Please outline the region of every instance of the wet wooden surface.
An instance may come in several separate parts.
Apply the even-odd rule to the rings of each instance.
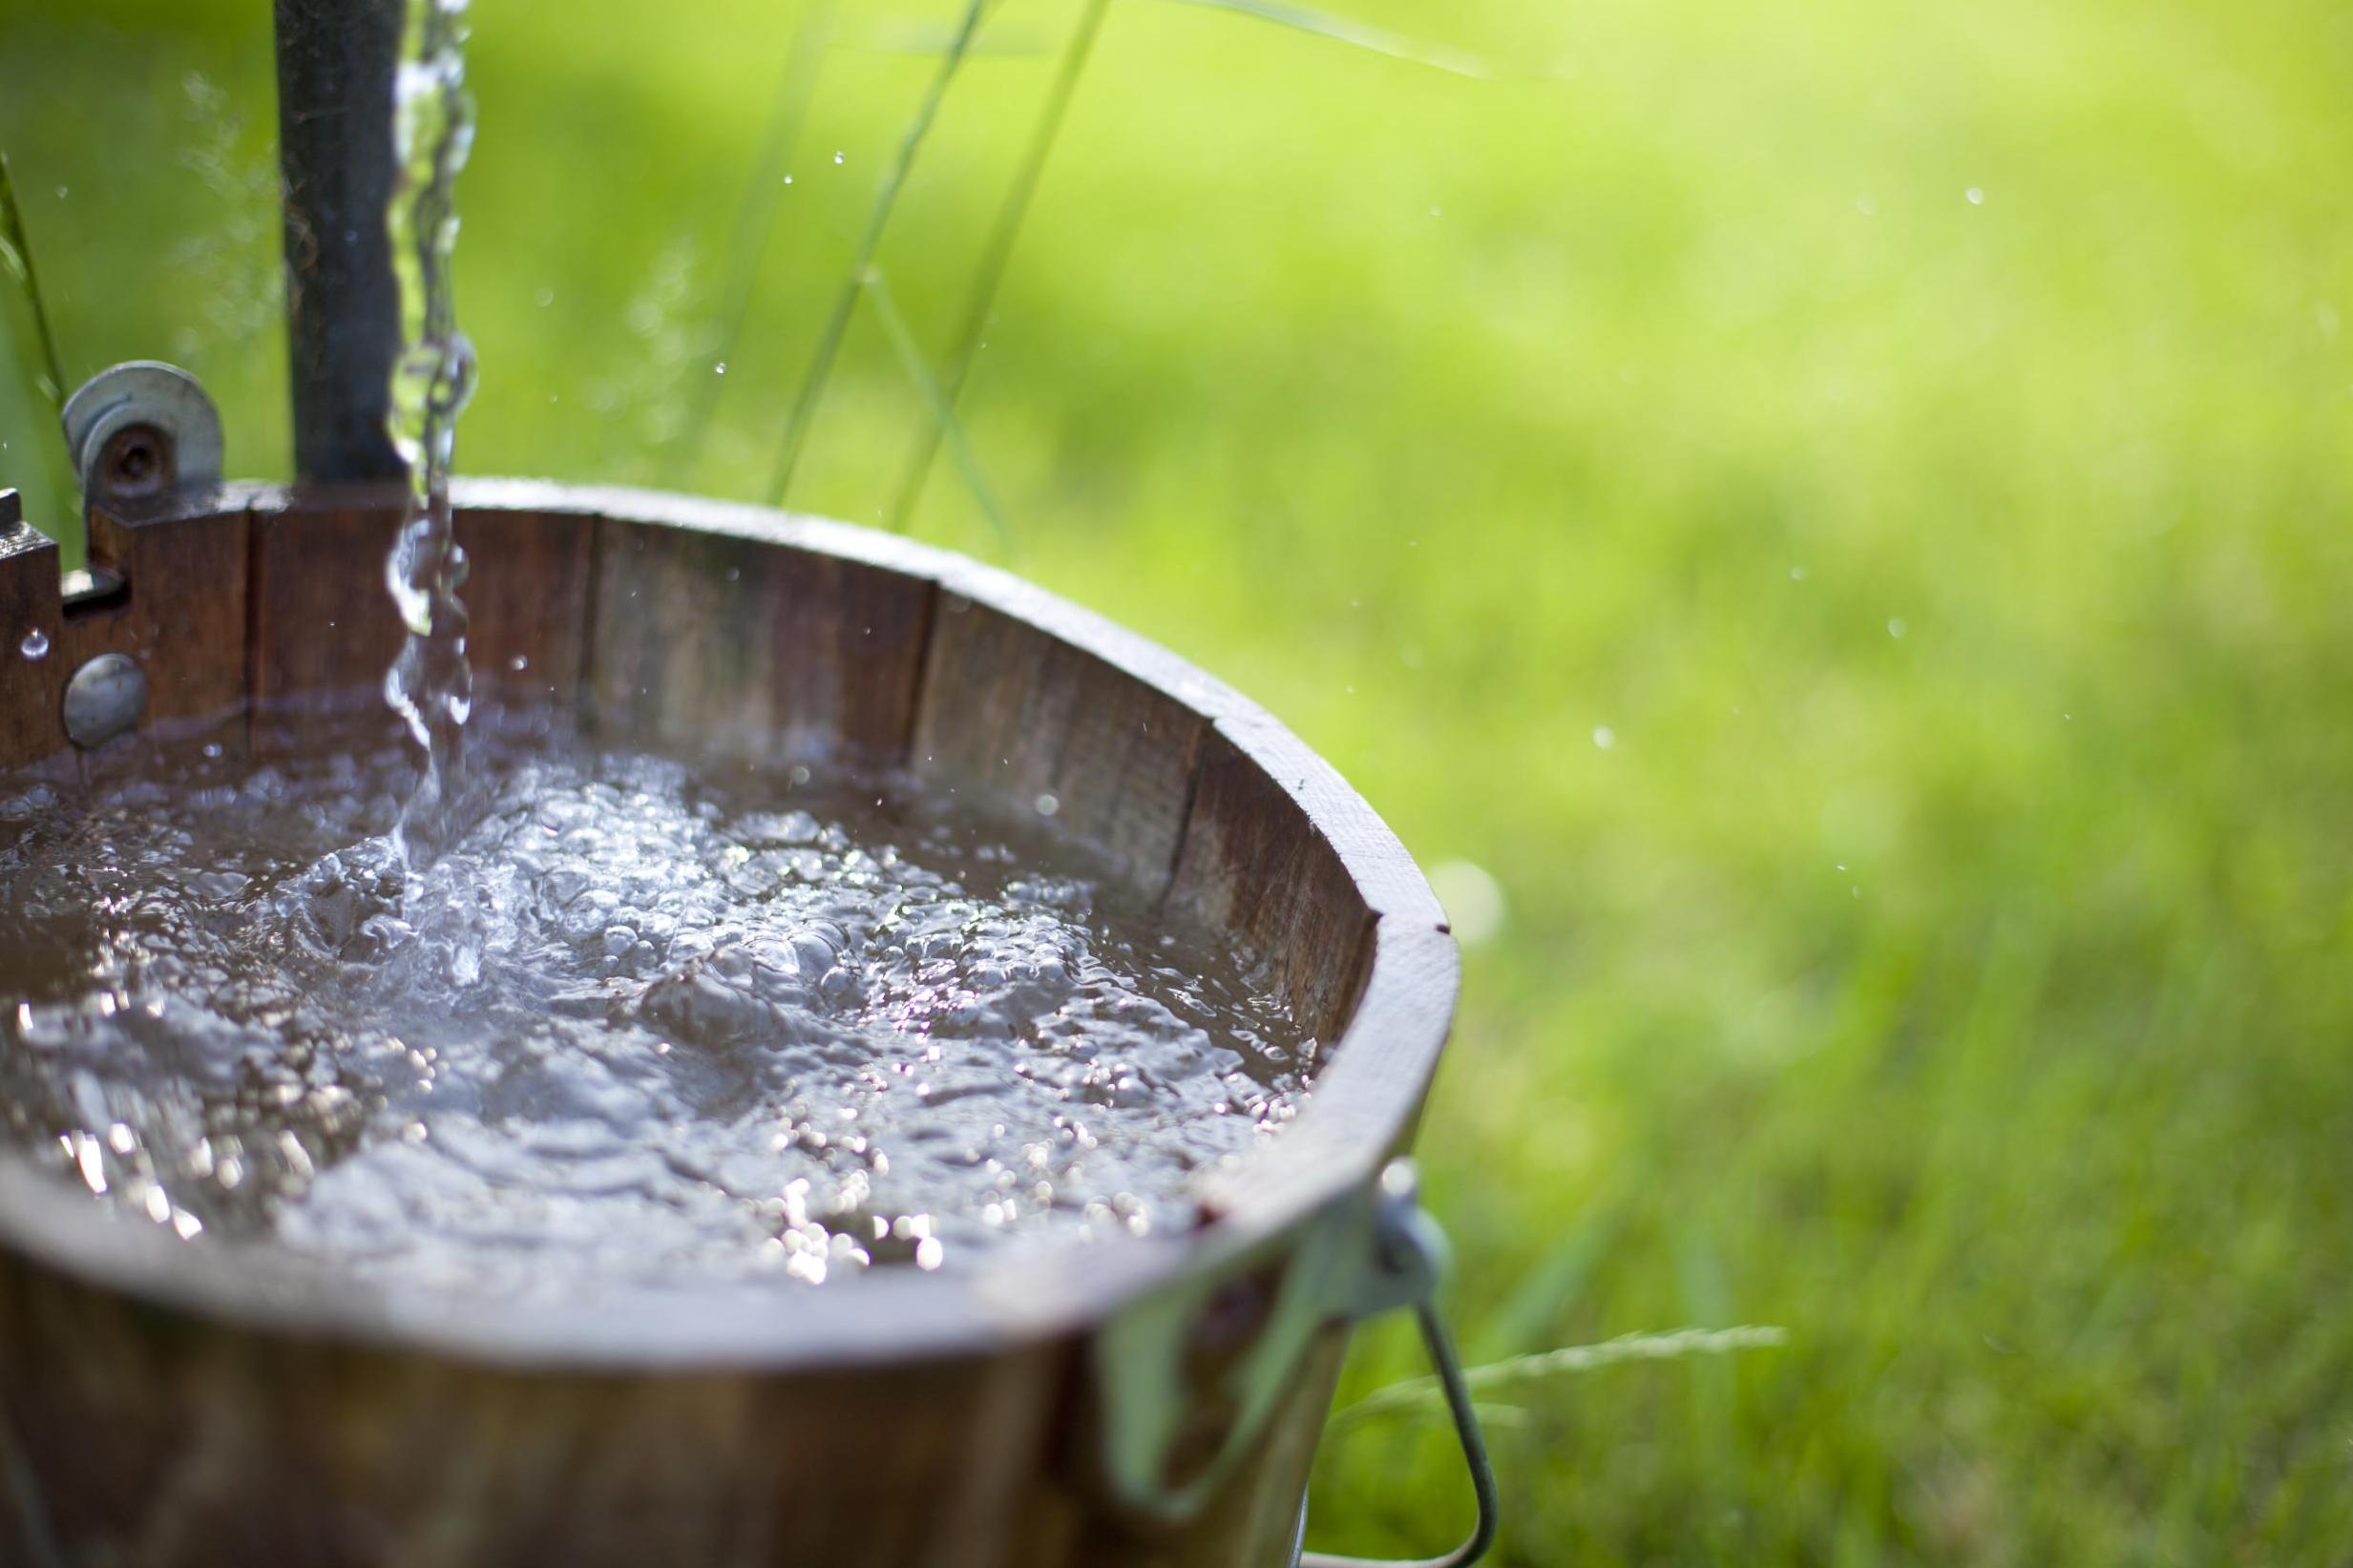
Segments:
[[[599,734],[767,761],[894,763],[903,757],[932,612],[932,585],[859,562],[723,533],[610,519],[594,524],[599,554],[587,709]]]
[[[1058,828],[1094,845],[1155,897],[1164,891],[1175,862],[1207,721],[1168,694],[1061,640],[1043,628],[949,590],[941,596],[908,759],[914,772],[943,786],[977,792],[998,804],[1051,815]]]
[[[253,1334],[105,1291],[0,1254],[0,1562],[181,1568],[645,1568],[650,1565],[1035,1568],[1017,1555],[1012,1517],[1049,1469],[1046,1442],[1065,1358],[1059,1345],[1014,1347],[988,1356],[792,1374],[717,1370],[622,1377],[479,1367],[389,1348]]]
[[[245,512],[236,508],[188,517],[174,512],[94,512],[90,521],[90,556],[122,575],[123,587],[102,599],[68,608],[61,599],[57,547],[21,522],[0,528],[0,765],[16,765],[57,751],[66,744],[61,715],[62,692],[74,671],[102,653],[120,653],[137,659],[148,681],[146,722],[233,716],[246,699],[243,650],[246,625]],[[48,644],[43,658],[25,657],[26,639],[36,635]]]
[[[329,692],[365,696],[379,688],[401,645],[403,631],[387,593],[382,563],[398,525],[399,511],[382,491],[326,492],[316,504],[258,504],[251,509],[249,577],[252,614],[248,636],[249,688],[256,703],[283,711],[295,699]],[[574,518],[494,511],[458,518],[457,536],[470,566],[459,595],[469,613],[469,653],[478,691],[518,700],[570,704],[577,699],[586,659],[594,538]]]

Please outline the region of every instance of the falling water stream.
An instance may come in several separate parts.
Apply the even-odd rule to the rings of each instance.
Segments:
[[[393,100],[394,185],[387,218],[400,305],[402,345],[391,382],[389,425],[395,448],[409,467],[410,505],[387,561],[387,580],[408,636],[385,680],[385,696],[425,755],[425,766],[396,832],[402,852],[429,858],[445,847],[463,814],[464,729],[473,700],[465,608],[457,594],[467,573],[466,554],[455,539],[450,491],[455,423],[474,387],[475,364],[472,345],[456,324],[452,261],[459,225],[454,187],[471,149],[476,121],[465,75],[465,0],[408,0]]]

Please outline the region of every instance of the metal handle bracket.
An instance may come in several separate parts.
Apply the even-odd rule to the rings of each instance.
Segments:
[[[1104,1475],[1117,1500],[1145,1517],[1179,1522],[1196,1514],[1244,1458],[1291,1387],[1302,1355],[1325,1326],[1413,1307],[1453,1412],[1479,1502],[1479,1522],[1470,1539],[1447,1557],[1399,1568],[1467,1568],[1484,1554],[1494,1537],[1497,1499],[1493,1473],[1455,1353],[1434,1301],[1449,1256],[1442,1231],[1418,1203],[1414,1166],[1401,1159],[1384,1168],[1375,1187],[1351,1194],[1291,1233],[1203,1275],[1129,1304],[1097,1333],[1092,1347]],[[1344,1568],[1354,1558],[1294,1558],[1309,1568]]]
[[[1471,1535],[1452,1552],[1438,1558],[1415,1559],[1372,1559],[1303,1551],[1309,1511],[1303,1498],[1293,1550],[1294,1568],[1468,1568],[1482,1558],[1494,1542],[1500,1516],[1500,1491],[1464,1374],[1436,1298],[1436,1286],[1445,1271],[1448,1250],[1441,1228],[1418,1202],[1409,1163],[1397,1160],[1383,1173],[1377,1237],[1391,1276],[1408,1290],[1403,1300],[1386,1301],[1370,1308],[1410,1305],[1416,1314],[1424,1346],[1446,1400],[1474,1491],[1477,1512]]]

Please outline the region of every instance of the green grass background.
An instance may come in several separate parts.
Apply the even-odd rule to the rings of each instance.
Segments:
[[[966,404],[972,438],[1019,531],[1010,558],[942,461],[915,529],[1009,564],[1161,639],[1249,690],[1339,764],[1424,860],[1484,866],[1509,899],[1504,928],[1466,954],[1465,1004],[1420,1148],[1460,1257],[1448,1306],[1474,1360],[1680,1325],[1781,1324],[1786,1348],[1599,1371],[1498,1393],[1507,1563],[2324,1563],[2353,1560],[2353,11],[2310,0],[1985,0],[1964,7],[1632,0],[1418,7],[1347,0],[1348,14],[1482,52],[1533,79],[1474,82],[1166,0],[1118,0],[1019,252]],[[790,7],[763,0],[479,0],[480,144],[462,188],[461,303],[485,368],[459,441],[463,468],[761,491],[816,323],[930,63],[948,8],[858,6],[823,78],[756,311],[693,470],[673,474],[727,225],[779,76]],[[73,379],[126,356],[186,362],[227,407],[233,471],[284,470],[266,7],[259,0],[11,0],[0,23],[0,140],[14,157]],[[935,353],[1072,8],[1007,0],[952,96],[881,260]],[[1313,1496],[1318,1546],[1435,1551],[1468,1515],[1438,1424],[1410,1417],[1354,1426],[1327,1446]],[[875,518],[922,407],[862,312],[791,502]],[[0,465],[54,515],[47,428],[0,376]],[[1419,1370],[1408,1333],[1363,1337],[1353,1391]]]

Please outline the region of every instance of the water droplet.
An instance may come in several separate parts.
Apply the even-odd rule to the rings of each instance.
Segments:
[[[1893,638],[1901,639],[1904,637],[1908,628],[1906,622],[1901,618],[1890,618],[1886,623],[1886,629],[1889,636]]]
[[[41,629],[35,628],[27,634],[20,644],[20,651],[25,659],[37,661],[45,658],[50,650],[51,643],[48,635]]]
[[[714,370],[715,375],[724,376],[726,372],[727,366],[725,362],[722,361],[715,364]]]
[[[1964,192],[1966,201],[1973,205],[1982,205],[1985,199],[1985,193],[1981,188],[1971,187]]]
[[[845,161],[845,154],[841,151],[837,150],[833,157],[832,160],[835,165],[842,165]]]
[[[1876,199],[1871,195],[1859,196],[1856,201],[1857,210],[1864,216],[1875,216],[1878,210]]]
[[[535,293],[535,303],[541,307],[547,307],[552,305],[555,300],[555,294],[551,288],[541,287]]]
[[[794,182],[794,177],[788,173],[783,177],[783,184],[789,185]]]
[[[1598,749],[1610,750],[1616,744],[1616,737],[1613,729],[1606,725],[1595,726],[1592,732],[1592,742]]]
[[[1051,817],[1058,813],[1061,804],[1057,796],[1050,792],[1038,794],[1034,803],[1035,808],[1040,817]]]
[[[520,673],[527,669],[528,665],[527,656],[515,655],[509,661],[509,668],[512,672]]]
[[[56,197],[60,199],[64,199],[68,198],[69,194],[69,187],[65,185],[56,186]]]
[[[1789,570],[1789,578],[1794,581],[1804,581],[1807,576],[1807,569],[1801,565],[1792,565]]]

